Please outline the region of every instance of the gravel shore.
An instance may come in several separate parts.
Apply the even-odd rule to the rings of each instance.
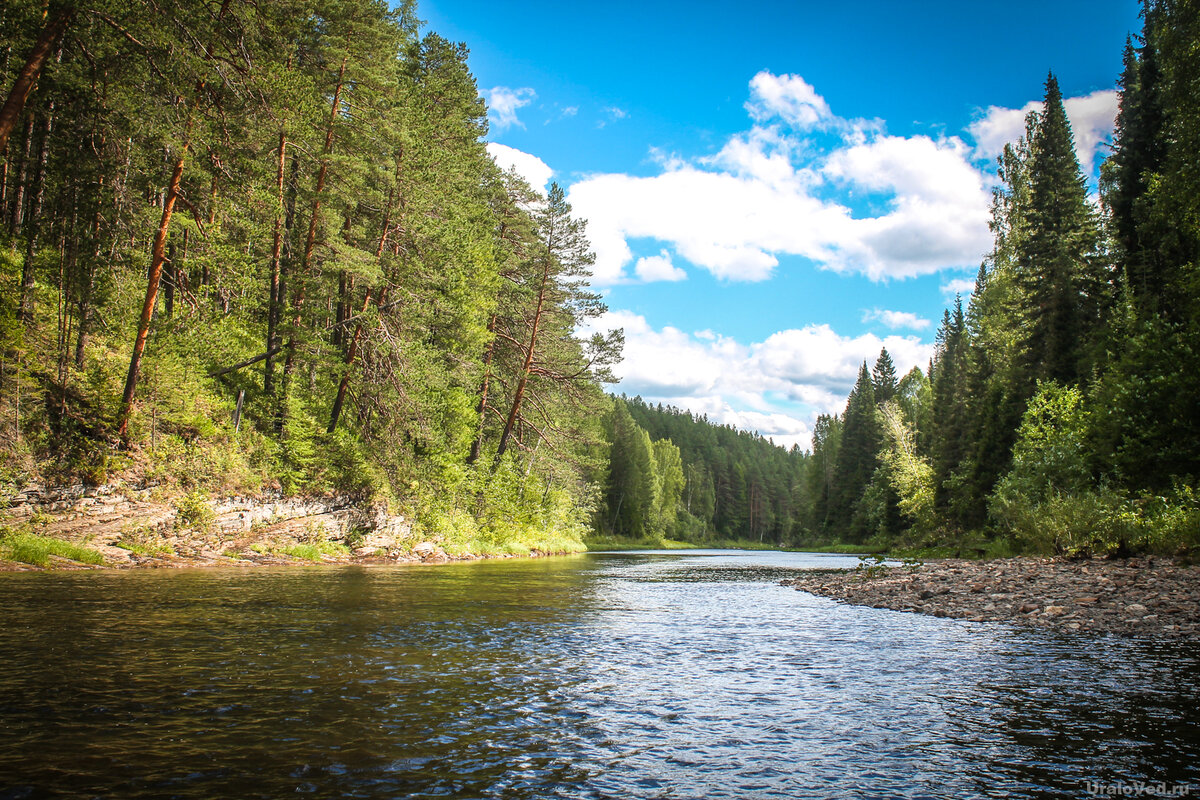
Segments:
[[[897,566],[881,568],[803,573],[781,584],[846,603],[976,621],[998,621],[1075,631],[1107,632],[1135,636],[1180,636],[1200,638],[1200,565],[1184,565],[1163,557],[1119,560],[1083,560],[1014,558],[985,561],[936,560],[917,567]]]

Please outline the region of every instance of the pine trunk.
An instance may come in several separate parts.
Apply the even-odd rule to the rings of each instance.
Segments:
[[[530,340],[511,408],[498,446],[494,464],[498,465],[502,456],[507,449],[508,442],[518,419],[536,351],[541,321],[544,309],[546,294],[550,278],[551,258],[547,255],[532,324]]]
[[[318,172],[311,213],[303,252],[296,278],[296,288],[293,294],[292,308],[293,316],[287,344],[283,375],[285,393],[294,368],[296,345],[296,333],[301,323],[301,312],[305,299],[305,277],[310,265],[315,242],[323,193],[326,181],[330,154],[332,150],[335,123],[337,118],[348,56],[344,56],[340,66],[335,91],[333,95],[320,166]]]
[[[28,97],[36,85],[38,78],[47,59],[55,50],[58,42],[69,25],[75,13],[73,4],[55,10],[49,17],[16,80],[4,104],[0,109],[0,153],[5,149],[9,137],[24,107]]]
[[[276,183],[276,192],[277,206],[274,226],[270,266],[269,289],[269,300],[267,326],[266,349],[270,353],[277,348],[278,326],[280,315],[281,293],[281,259],[284,229],[284,177],[287,141],[286,131],[281,128],[279,136]],[[274,392],[274,358],[269,354],[264,364],[264,392],[269,398]]]
[[[141,362],[149,332],[150,323],[155,306],[165,258],[165,248],[173,209],[177,200],[187,152],[191,125],[189,120],[183,146],[176,161],[164,200],[161,220],[154,240],[147,287],[118,416],[118,433],[124,441],[128,440],[128,423]]]

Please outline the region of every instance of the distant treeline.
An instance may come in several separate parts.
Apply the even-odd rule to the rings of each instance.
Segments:
[[[801,481],[808,457],[796,447],[788,451],[753,433],[711,423],[678,408],[647,405],[641,398],[616,398],[605,428],[611,443],[609,479],[597,528],[604,534],[637,538],[665,537],[695,542],[716,539],[736,539],[780,543],[792,541],[800,532],[797,526],[802,518]]]

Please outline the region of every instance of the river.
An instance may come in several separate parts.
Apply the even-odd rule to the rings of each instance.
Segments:
[[[796,569],[853,566],[853,557],[740,551],[677,551],[668,553],[621,553],[431,566],[25,573],[0,575],[0,798],[248,798],[271,797],[632,798],[1079,797],[1147,782],[1200,797],[1200,652],[1186,644],[1059,633],[846,606],[776,585]]]

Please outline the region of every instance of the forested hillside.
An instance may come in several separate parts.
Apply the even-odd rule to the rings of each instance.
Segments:
[[[427,533],[472,537],[500,547],[525,540],[579,546],[605,466],[599,417],[609,406],[598,385],[620,353],[620,334],[577,341],[574,326],[604,309],[581,282],[591,258],[583,230],[556,187],[542,199],[513,174],[502,174],[485,152],[486,109],[466,64],[466,48],[421,30],[414,6],[376,1],[95,2],[6,3],[0,15],[0,80],[6,101],[0,113],[0,328],[3,479],[102,482],[117,474],[180,490],[336,492],[386,500],[416,516]]]
[[[716,426],[681,409],[649,406],[639,398],[622,398],[616,402],[605,426],[611,443],[610,471],[599,530],[609,535],[643,538],[665,537],[700,543],[717,539],[734,539],[781,544],[794,541],[800,532],[803,500],[801,479],[809,459],[800,449],[784,450],[760,436],[728,426]]]

